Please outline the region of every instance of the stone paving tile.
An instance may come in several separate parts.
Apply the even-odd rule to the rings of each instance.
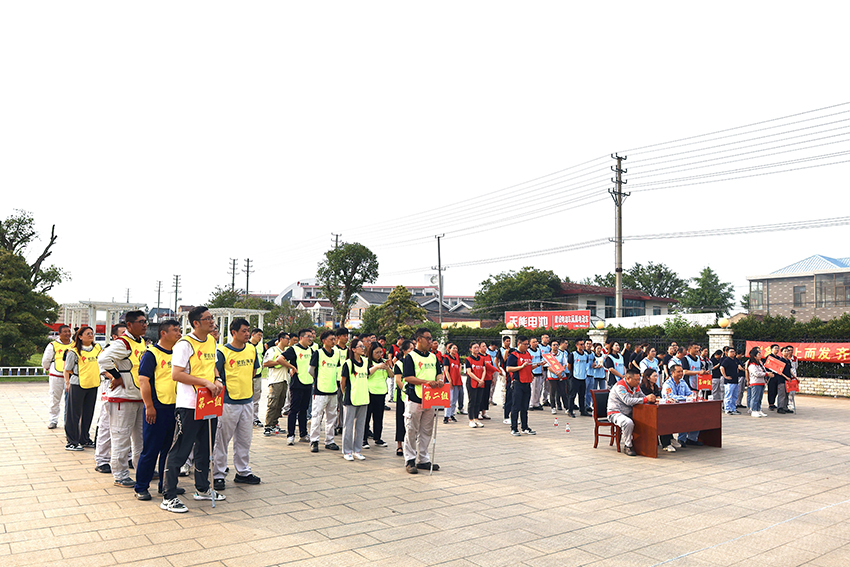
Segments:
[[[309,453],[306,443],[288,447],[284,439],[253,434],[252,465],[264,484],[247,487],[228,484],[227,499],[215,508],[187,497],[188,515],[167,514],[154,502],[137,502],[127,490],[111,486],[111,476],[94,473],[92,452],[66,453],[61,431],[45,428],[46,386],[42,384],[0,384],[0,437],[0,473],[19,482],[0,488],[0,565],[137,565],[254,567],[265,565],[442,565],[477,566],[515,564],[549,567],[553,565],[650,566],[672,559],[667,566],[756,565],[850,566],[850,456],[846,441],[850,428],[845,423],[850,400],[802,397],[804,414],[755,420],[724,417],[724,449],[689,449],[655,459],[628,458],[605,445],[593,450],[590,420],[571,420],[572,433],[553,428],[551,415],[533,411],[529,417],[539,436],[511,438],[507,427],[495,420],[482,430],[439,424],[436,460],[444,469],[433,475],[407,475],[393,450],[369,449],[366,462],[348,463],[332,452]],[[190,479],[182,478],[181,485],[191,490]],[[385,416],[391,428],[392,411]]]

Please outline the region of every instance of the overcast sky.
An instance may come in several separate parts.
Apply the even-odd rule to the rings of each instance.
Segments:
[[[815,149],[766,157],[736,151],[726,170],[810,157],[797,171],[707,184],[676,183],[674,188],[640,192],[638,175],[672,153],[668,167],[687,165],[677,153],[696,148],[683,142],[639,151],[635,149],[849,102],[845,2],[805,2],[788,11],[771,2],[484,2],[272,2],[226,3],[6,2],[0,9],[0,72],[0,171],[3,218],[19,207],[32,212],[43,236],[55,224],[59,239],[51,260],[72,275],[52,293],[59,302],[124,299],[156,305],[155,282],[163,281],[162,304],[170,303],[173,274],[181,274],[181,304],[201,304],[217,284],[229,284],[229,259],[252,258],[251,292],[276,292],[296,280],[312,276],[334,233],[372,248],[380,256],[381,284],[421,284],[436,261],[435,234],[443,234],[446,294],[473,294],[487,275],[532,264],[575,280],[613,270],[613,245],[470,267],[451,268],[452,264],[613,237],[614,205],[608,194],[612,151],[627,155],[625,236],[778,223],[847,215],[849,163],[810,168],[850,157],[817,158],[850,149],[840,129],[847,105],[766,125],[771,127],[813,117],[811,134],[833,129]],[[689,278],[708,264],[745,294],[747,275],[764,274],[811,255],[850,256],[846,227],[735,236],[625,243],[624,263],[660,261]]]

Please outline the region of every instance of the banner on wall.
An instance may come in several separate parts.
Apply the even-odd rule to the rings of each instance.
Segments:
[[[591,327],[590,316],[590,310],[577,310],[573,311],[511,311],[505,312],[505,324],[511,328],[510,326],[529,329],[546,328],[558,329],[556,328],[581,329]]]
[[[746,355],[754,347],[760,347],[762,352],[762,356],[769,354],[771,344],[779,344],[780,348],[791,345],[794,349],[794,356],[801,361],[810,361],[840,363],[850,363],[850,343],[775,343],[763,341],[746,341]]]

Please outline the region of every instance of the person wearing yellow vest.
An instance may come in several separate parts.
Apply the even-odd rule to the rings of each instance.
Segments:
[[[373,341],[368,348],[366,357],[369,364],[369,376],[368,383],[370,400],[367,408],[366,425],[366,433],[364,433],[363,448],[369,448],[368,439],[369,422],[372,421],[373,443],[379,447],[387,447],[387,443],[382,440],[384,410],[385,412],[385,399],[388,392],[387,382],[392,368],[392,362],[383,360],[385,349],[379,341]]]
[[[298,332],[299,342],[287,349],[284,353],[285,361],[289,368],[295,372],[291,377],[289,388],[291,406],[289,410],[287,430],[288,434],[287,441],[289,445],[293,445],[295,440],[296,419],[298,427],[300,440],[304,442],[309,442],[307,430],[307,414],[311,399],[311,394],[314,380],[309,371],[310,364],[313,352],[311,335],[312,331],[308,329],[302,329]]]
[[[60,404],[65,392],[64,367],[63,357],[65,352],[73,348],[74,344],[71,339],[72,335],[71,327],[67,325],[60,325],[58,340],[52,341],[45,347],[42,359],[42,366],[49,378],[49,408],[48,429],[55,429],[58,423],[60,410]]]
[[[257,360],[257,370],[253,380],[253,394],[252,398],[253,414],[253,426],[260,427],[264,425],[259,419],[259,403],[262,393],[262,363],[264,351],[263,334],[263,330],[259,328],[255,328],[252,332],[250,342],[255,348]]]
[[[127,458],[128,453],[132,448],[132,463],[136,467],[142,448],[143,405],[138,380],[139,361],[146,349],[144,337],[147,327],[147,322],[143,311],[130,311],[125,315],[126,331],[99,354],[98,359],[101,374],[108,374],[110,382],[107,403],[111,444],[111,469],[114,479],[114,485],[132,489],[135,483],[130,477]]]
[[[205,306],[198,306],[189,311],[188,318],[193,331],[183,337],[174,345],[172,359],[172,379],[177,382],[175,418],[176,437],[166,459],[165,478],[163,485],[163,500],[159,507],[170,512],[183,513],[189,511],[178,497],[178,475],[189,454],[193,452],[194,468],[195,500],[225,500],[225,495],[211,491],[209,479],[210,465],[210,438],[214,446],[218,418],[195,420],[195,410],[197,402],[197,388],[204,387],[209,389],[213,397],[217,397],[224,388],[215,368],[216,356],[216,343],[212,333],[215,328],[215,319]]]
[[[266,351],[262,362],[263,367],[268,368],[268,383],[267,410],[265,418],[264,436],[278,435],[281,431],[278,425],[282,409],[287,396],[289,376],[289,369],[283,364],[286,362],[283,353],[289,346],[289,334],[282,331],[278,335],[277,343]]]
[[[219,419],[213,458],[213,469],[214,487],[216,491],[225,489],[228,444],[233,440],[233,461],[236,472],[234,482],[255,485],[261,482],[260,478],[252,473],[249,463],[249,453],[252,439],[253,407],[253,378],[259,368],[255,347],[250,341],[250,324],[245,318],[236,318],[230,324],[231,342],[217,348],[216,370],[224,385],[224,399],[222,415]]]
[[[404,379],[403,363],[404,359],[414,348],[413,342],[409,340],[404,340],[399,343],[400,349],[396,357],[397,360],[393,366],[393,370],[396,392],[396,428],[395,439],[397,443],[396,456],[403,456],[403,444],[405,436],[405,427],[404,418],[406,394],[404,392],[405,388]]]
[[[349,332],[347,328],[341,326],[335,330],[336,343],[335,350],[339,352],[339,358],[341,366],[348,358],[348,350]],[[335,434],[342,435],[342,419],[344,410],[343,399],[343,392],[340,387],[337,394],[338,406],[338,411],[335,426]]]
[[[334,442],[334,432],[338,410],[337,395],[340,367],[340,352],[335,348],[336,340],[334,331],[326,330],[320,336],[321,347],[312,354],[309,371],[314,379],[312,405],[312,415],[310,433],[311,452],[315,453],[319,451],[318,447],[322,420],[323,415],[325,419],[325,448],[329,450],[340,450]]]
[[[173,347],[181,337],[180,323],[175,319],[168,319],[159,324],[159,341],[146,351],[141,357],[139,367],[139,385],[144,404],[143,441],[143,447],[136,470],[136,479],[134,487],[135,498],[146,501],[152,500],[149,489],[156,468],[159,476],[158,492],[162,493],[166,458],[174,437],[175,421],[176,383],[172,378],[172,365]]]
[[[366,459],[361,455],[362,443],[365,430],[367,409],[370,399],[368,385],[368,362],[363,341],[359,339],[355,339],[350,343],[348,360],[344,364],[341,371],[340,386],[344,393],[343,401],[345,408],[343,416],[343,458],[349,461]]]
[[[430,351],[432,339],[431,331],[423,326],[417,330],[414,335],[416,346],[404,359],[403,368],[407,397],[404,416],[406,433],[403,449],[407,473],[415,474],[421,469],[439,470],[439,466],[431,463],[428,448],[432,437],[436,413],[435,408],[423,409],[422,404],[423,386],[440,387],[444,384],[441,365],[435,354]]]
[[[95,435],[95,459],[96,465],[94,471],[105,474],[111,474],[111,439],[109,429],[108,401],[110,381],[107,375],[101,375],[100,398],[101,405]],[[111,332],[110,344],[118,339],[126,330],[126,323],[120,322],[112,327]]]
[[[64,378],[68,395],[66,410],[65,430],[67,443],[65,449],[71,451],[82,451],[95,446],[89,435],[100,382],[100,375],[97,357],[101,350],[101,346],[94,343],[94,330],[88,326],[82,326],[74,336],[74,347],[64,353]]]

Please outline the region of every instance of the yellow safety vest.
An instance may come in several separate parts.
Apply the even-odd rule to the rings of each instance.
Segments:
[[[188,342],[192,348],[193,354],[190,358],[190,374],[195,377],[207,380],[212,384],[215,380],[216,343],[212,335],[208,335],[205,341],[201,342],[189,335],[185,335],[179,340]]]
[[[348,358],[348,348],[343,349],[335,345],[334,348],[339,354],[340,367],[342,366]],[[338,375],[337,380],[339,383],[341,376],[341,370]]]
[[[165,352],[158,347],[149,350],[156,360],[156,366],[153,378],[156,398],[160,404],[169,405],[174,405],[176,401],[177,382],[172,379],[172,353]]]
[[[53,360],[56,371],[60,373],[64,371],[64,354],[65,352],[74,348],[75,344],[73,341],[68,344],[64,344],[59,341],[53,341],[52,343],[54,350],[54,360]]]
[[[399,360],[394,366],[394,374],[402,375],[402,384],[404,384],[403,379],[404,372],[403,371],[403,361]],[[401,397],[402,401],[406,401],[407,397],[406,388],[402,387],[401,390]],[[397,386],[393,386],[396,388],[397,390]]]
[[[329,394],[336,393],[339,379],[340,369],[340,354],[338,350],[334,349],[333,354],[329,357],[323,347],[318,352],[317,382],[316,387],[320,393]]]
[[[352,406],[362,406],[366,405],[370,402],[368,383],[368,373],[367,362],[364,357],[359,366],[352,360],[345,361],[348,366],[349,399]]]
[[[139,388],[139,366],[141,357],[147,349],[144,338],[137,341],[127,334],[125,334],[120,337],[129,344],[131,352],[128,358],[132,365],[130,371],[132,377],[136,388]]]
[[[296,355],[296,360],[297,378],[301,384],[309,385],[313,383],[313,379],[309,372],[309,368],[313,351],[311,347],[304,348],[299,343],[292,347]]]
[[[368,384],[370,394],[387,394],[387,384],[386,380],[389,375],[385,369],[380,369],[369,375]],[[370,365],[380,364],[374,361],[369,361]]]
[[[97,388],[101,382],[99,365],[96,358],[103,348],[99,345],[94,343],[92,351],[78,351],[75,347],[74,350],[77,356],[77,374],[79,378],[79,384],[81,388],[86,389]]]
[[[229,345],[222,345],[217,347],[224,357],[224,382],[228,397],[232,400],[243,400],[253,396],[253,385],[254,367],[256,359],[256,351],[252,343],[247,343],[241,351],[236,351]]]
[[[412,357],[414,365],[414,376],[419,379],[427,381],[433,381],[437,379],[436,363],[437,359],[435,355],[429,352],[426,356],[419,355],[415,349],[408,355]],[[423,394],[423,384],[415,384],[414,389],[415,394],[421,401]]]

